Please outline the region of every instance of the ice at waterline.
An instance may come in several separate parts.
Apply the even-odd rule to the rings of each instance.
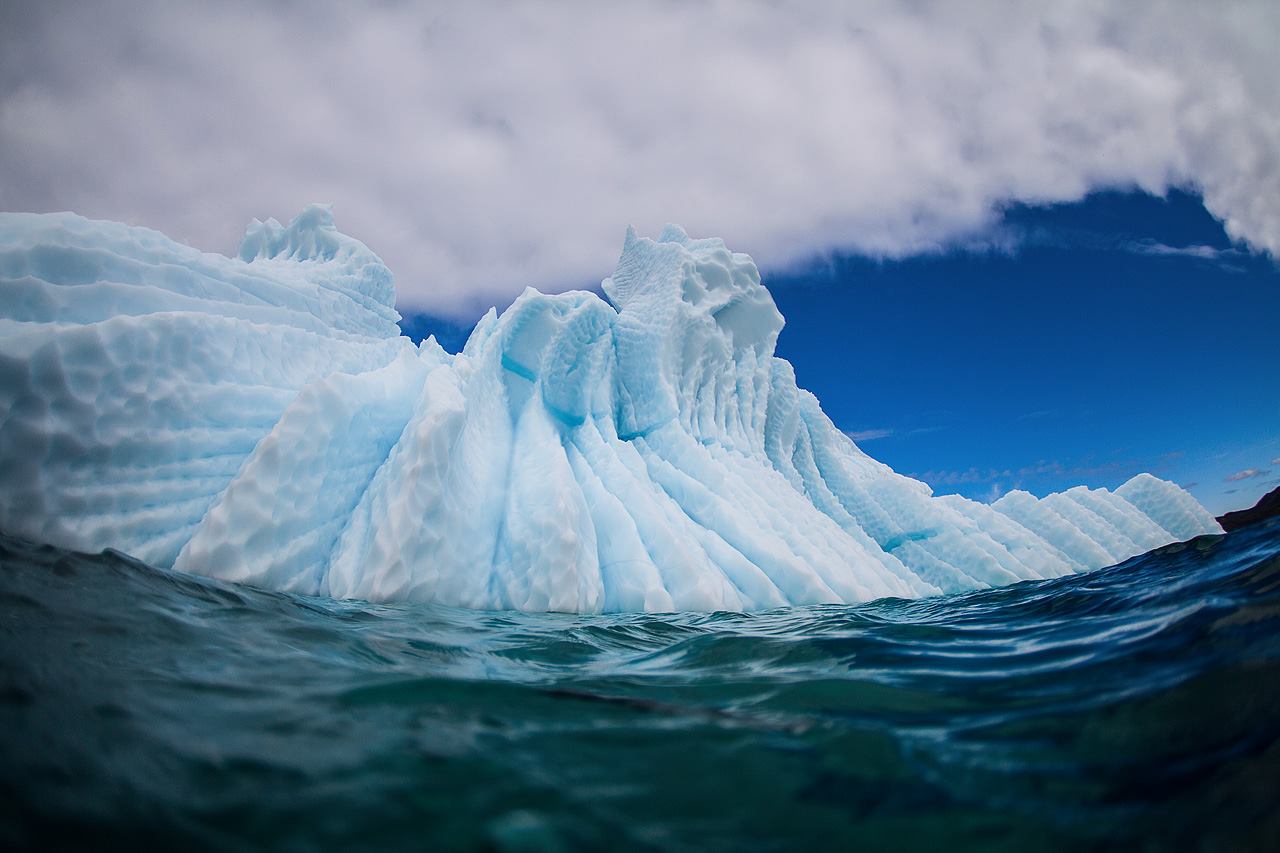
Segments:
[[[990,505],[932,491],[867,456],[825,416],[816,397],[798,387],[790,364],[772,354],[783,320],[749,256],[669,226],[656,241],[628,233],[616,271],[602,283],[608,302],[587,291],[548,296],[528,289],[504,313],[488,312],[456,356],[429,339],[416,347],[397,328],[392,274],[364,244],[337,231],[328,208],[313,205],[289,224],[252,222],[236,259],[201,253],[152,230],[64,215],[0,214],[0,530],[80,550],[115,547],[156,565],[288,591],[376,600],[426,600],[467,607],[591,612],[744,609],[933,594],[1091,570],[1169,542],[1221,531],[1215,520],[1181,488],[1144,473],[1115,490],[1076,488],[1040,499],[1016,490]]]

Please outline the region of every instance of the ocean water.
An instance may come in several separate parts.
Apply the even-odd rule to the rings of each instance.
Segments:
[[[430,606],[382,606],[290,596],[158,571],[115,553],[91,556],[0,538],[0,844],[6,847],[162,845],[166,848],[620,849],[724,850],[843,849],[1280,849],[1280,521],[1168,547],[1089,575],[935,599],[790,609],[771,612],[583,617],[464,611]]]

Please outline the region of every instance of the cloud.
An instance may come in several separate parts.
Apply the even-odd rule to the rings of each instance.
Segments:
[[[1006,494],[1008,490],[999,482],[993,482],[990,486],[978,499],[982,502],[988,504],[994,503]]]
[[[1142,471],[1161,471],[1177,454],[1165,454],[1156,461],[1120,460],[1090,464],[1069,464],[1056,460],[1042,460],[1034,464],[1004,469],[971,467],[963,470],[932,470],[908,475],[936,487],[952,487],[973,484],[1013,482],[1013,488],[1019,488],[1026,481],[1084,483],[1120,477],[1126,478]]]
[[[936,487],[950,487],[969,484],[994,482],[998,478],[1002,477],[1009,478],[1014,476],[1012,470],[981,469],[971,467],[964,470],[931,470],[919,473],[912,473],[907,475]]]
[[[1226,248],[1222,249],[1204,245],[1171,246],[1154,240],[1138,240],[1126,243],[1125,247],[1128,251],[1138,254],[1156,256],[1192,258],[1209,261],[1215,261],[1239,258],[1245,254],[1236,248]]]
[[[653,234],[666,220],[724,238],[769,268],[836,250],[892,257],[964,244],[992,226],[1003,204],[1069,201],[1100,187],[1195,187],[1235,240],[1280,252],[1280,88],[1274,85],[1274,34],[1280,30],[1280,3],[1049,3],[675,3],[655,0],[623,4],[124,2],[74,3],[7,0],[0,14],[0,209],[73,210],[152,226],[206,249],[233,251],[244,223],[254,216],[286,218],[311,201],[333,202],[340,228],[368,242],[396,272],[402,306],[460,315],[533,285],[552,290],[593,284],[612,270],[626,223]]]
[[[857,443],[867,442],[892,436],[894,433],[894,429],[868,429],[860,431],[845,431],[845,434],[852,440]]]
[[[1229,475],[1224,478],[1224,482],[1235,482],[1262,476],[1271,472],[1265,469],[1248,468]]]

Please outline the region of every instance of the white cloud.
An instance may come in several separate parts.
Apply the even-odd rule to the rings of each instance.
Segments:
[[[1280,3],[809,3],[449,4],[281,4],[156,2],[57,4],[9,0],[0,17],[0,209],[64,209],[151,225],[205,248],[229,251],[250,216],[289,217],[311,200],[334,202],[340,228],[370,243],[396,272],[403,306],[460,312],[516,294],[526,283],[555,290],[592,283],[611,271],[626,223],[652,233],[666,220],[724,238],[769,266],[835,248],[894,256],[973,239],[1002,201],[1047,202],[1075,199],[1096,186],[1134,185],[1158,193],[1172,185],[1196,186],[1233,237],[1280,252],[1280,89],[1274,85],[1274,39],[1280,28]]]
[[[989,504],[994,503],[1006,494],[1008,490],[1004,488],[1002,483],[996,482],[991,484],[990,488],[978,498],[981,502]]]
[[[1124,247],[1136,254],[1160,256],[1187,257],[1210,261],[1215,261],[1226,258],[1235,258],[1241,256],[1241,252],[1235,248],[1220,249],[1206,245],[1173,246],[1150,240],[1128,242]]]
[[[878,428],[858,431],[844,431],[846,435],[852,440],[857,443],[867,442],[892,436],[894,433],[894,429],[884,428]]]
[[[1248,468],[1229,475],[1224,478],[1224,482],[1235,482],[1258,477],[1269,473],[1269,470],[1264,470],[1253,468]]]

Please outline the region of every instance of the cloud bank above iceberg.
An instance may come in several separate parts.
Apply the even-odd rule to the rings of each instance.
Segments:
[[[617,236],[629,222],[652,234],[667,220],[747,246],[764,266],[774,266],[832,249],[892,255],[925,251],[980,235],[1002,202],[1066,202],[1102,186],[1195,186],[1233,237],[1270,252],[1280,249],[1280,92],[1274,85],[1273,43],[1280,21],[1276,4],[1035,4],[676,4],[645,2],[599,8],[473,3],[427,9],[394,2],[355,10],[348,4],[15,3],[0,11],[0,208],[66,210],[155,226],[199,247],[230,252],[240,234],[231,224],[322,198],[333,201],[347,230],[376,237],[376,250],[396,272],[401,306],[456,313],[507,299],[529,284],[549,291],[590,284],[612,264]]]

